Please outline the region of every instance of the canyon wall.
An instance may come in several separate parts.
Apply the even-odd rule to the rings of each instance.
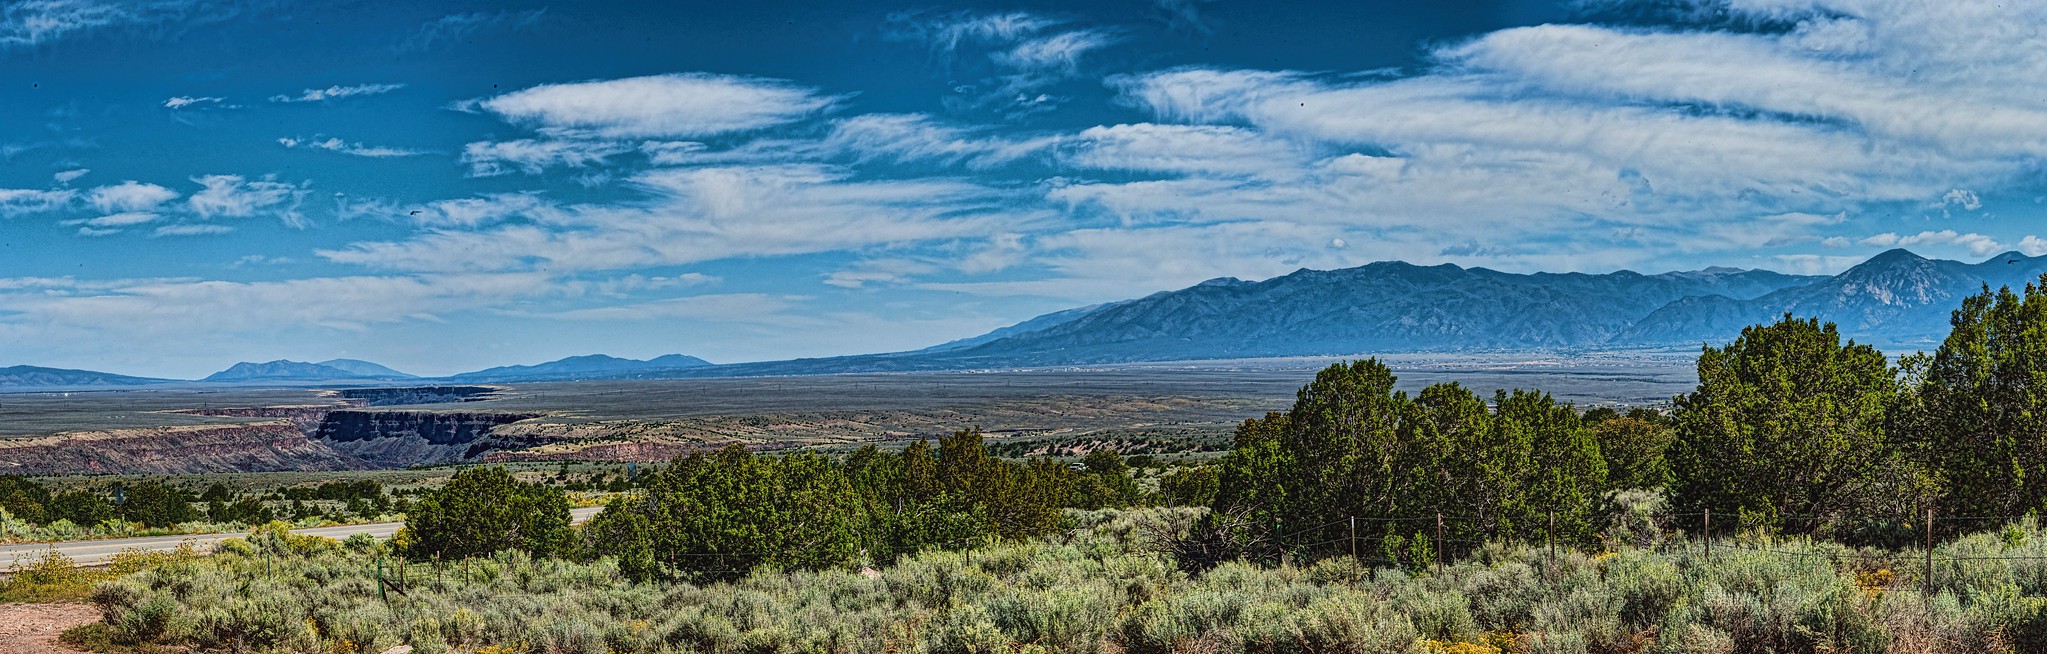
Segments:
[[[74,474],[163,474],[265,470],[331,470],[365,468],[364,462],[308,439],[303,431],[291,421],[283,419],[245,424],[187,426],[71,432],[39,437],[0,440],[0,474],[47,475]]]

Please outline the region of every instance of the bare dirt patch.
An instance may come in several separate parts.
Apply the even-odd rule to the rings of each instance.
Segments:
[[[72,603],[44,604],[0,603],[0,654],[73,654],[79,651],[59,642],[59,637],[65,630],[98,621],[101,617],[99,610],[92,605]]]

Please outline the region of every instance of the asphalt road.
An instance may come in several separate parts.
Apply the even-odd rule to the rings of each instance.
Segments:
[[[125,550],[166,551],[174,549],[181,543],[190,542],[201,552],[209,551],[212,544],[230,538],[243,537],[244,533],[181,535],[22,544],[0,546],[0,572],[11,572],[19,562],[24,564],[39,558],[42,553],[53,548],[81,566],[103,565],[114,555]],[[368,534],[381,539],[390,537],[404,525],[401,521],[300,529],[294,533],[337,539],[343,539],[356,534]],[[571,509],[572,523],[579,524],[586,522],[601,511],[601,507]]]

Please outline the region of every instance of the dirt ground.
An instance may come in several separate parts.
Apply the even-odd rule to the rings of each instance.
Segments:
[[[0,603],[0,654],[48,654],[52,653],[73,654],[79,651],[59,643],[58,637],[65,630],[99,620],[101,616],[96,607],[88,604],[65,603],[61,604],[36,604]]]

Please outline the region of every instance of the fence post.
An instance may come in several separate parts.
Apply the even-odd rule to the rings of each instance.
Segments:
[[[1443,567],[1445,559],[1444,548],[1445,544],[1444,533],[1444,521],[1442,513],[1440,511],[1436,513],[1436,567],[1439,574]]]
[[[1704,536],[1706,558],[1710,560],[1712,547],[1710,527],[1711,525],[1711,513],[1710,508],[1705,508],[1703,515],[1702,535]]]
[[[1548,511],[1548,527],[1545,534],[1549,557],[1548,566],[1549,572],[1554,576],[1556,560],[1556,550],[1554,538],[1555,518],[1555,511],[1553,506]]]
[[[1926,593],[1930,595],[1935,593],[1935,585],[1933,571],[1933,529],[1934,511],[1930,507],[1926,510],[1925,525],[1925,536],[1926,540],[1924,556]]]
[[[385,591],[384,572],[384,559],[380,556],[377,560],[377,578],[379,594],[381,600],[388,605],[388,597]]]
[[[1355,516],[1350,516],[1348,520],[1349,528],[1349,545],[1350,555],[1355,565],[1357,554],[1356,520]]]

